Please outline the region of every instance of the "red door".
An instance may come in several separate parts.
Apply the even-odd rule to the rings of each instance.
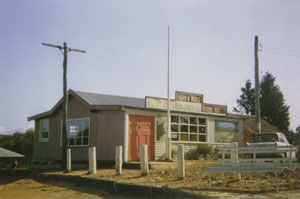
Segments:
[[[128,155],[128,160],[131,161],[139,161],[140,159],[140,145],[145,143],[148,147],[148,159],[150,160],[154,160],[154,118],[155,117],[151,116],[129,115],[129,129],[128,150],[129,148]]]

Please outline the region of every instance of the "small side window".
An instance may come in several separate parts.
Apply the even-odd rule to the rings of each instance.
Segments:
[[[40,120],[39,127],[39,141],[42,142],[48,142],[49,140],[49,119],[42,119],[44,120]]]

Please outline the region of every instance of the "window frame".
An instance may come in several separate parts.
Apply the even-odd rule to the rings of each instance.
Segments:
[[[240,130],[240,122],[237,120],[232,120],[228,119],[230,120],[222,119],[216,119],[215,122],[215,130],[214,134],[215,138],[215,143],[230,143],[233,141],[227,142],[218,142],[217,139],[217,133],[222,131],[218,130],[217,125],[218,122],[225,123],[233,123],[237,124],[236,129],[236,131],[231,131],[235,134],[234,136],[239,136]],[[238,140],[234,140],[233,142],[238,142]],[[228,131],[228,132],[232,132],[230,131]]]
[[[91,130],[90,119],[89,117],[85,118],[80,118],[68,119],[66,122],[67,130],[66,134],[67,133],[66,137],[67,141],[67,147],[86,147],[90,146],[90,134]],[[80,136],[74,136],[76,137],[70,139],[75,139],[74,140],[74,143],[76,138],[80,137],[81,138],[81,142],[82,144],[80,145],[76,145],[76,143],[73,145],[68,144],[71,142],[69,142],[68,133],[68,122],[73,121],[81,121],[83,120],[88,120],[89,131],[88,132],[88,136],[82,136],[84,135]],[[88,137],[86,138],[88,138],[88,143],[87,145],[83,145],[83,137],[84,138]],[[62,120],[61,122],[61,130],[60,143],[61,148],[62,146]]]
[[[49,118],[45,118],[47,119],[41,119],[39,122],[39,142],[48,142],[49,140],[50,128],[50,124],[49,126],[50,121]],[[47,137],[43,138],[45,137],[42,137],[43,132],[42,128],[43,124],[43,122],[47,122],[47,128],[48,132],[46,133],[48,133]]]
[[[171,141],[174,142],[179,142],[198,143],[206,143],[207,141],[207,118],[205,117],[198,116],[192,115],[188,115],[172,114],[170,119],[171,123],[170,126],[171,126]],[[200,137],[203,137],[201,136],[205,136],[205,141],[200,141]],[[172,127],[174,129],[175,125],[178,131],[172,131]],[[204,132],[200,132],[200,128],[201,129],[205,128]],[[178,119],[173,119],[173,121],[172,122],[172,117],[178,117]],[[172,137],[177,137],[178,140],[176,140],[172,139]],[[205,123],[200,123],[200,120],[205,121]],[[192,140],[192,136],[194,139],[196,135],[196,140]],[[196,133],[195,130],[195,126],[196,128]],[[184,140],[181,139],[184,138]],[[187,117],[187,122],[186,120]],[[192,120],[193,122],[190,121]],[[187,132],[186,130],[187,127]],[[180,130],[185,130],[183,131]],[[186,138],[187,135],[187,140]]]

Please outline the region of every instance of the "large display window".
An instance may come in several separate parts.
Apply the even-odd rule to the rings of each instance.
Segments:
[[[238,140],[238,134],[239,130],[238,126],[238,122],[226,121],[217,121],[219,120],[215,121],[215,139],[217,143],[226,143],[237,142]]]

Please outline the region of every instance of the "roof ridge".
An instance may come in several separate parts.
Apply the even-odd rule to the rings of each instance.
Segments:
[[[136,97],[132,97],[119,95],[111,94],[99,93],[86,91],[72,90],[73,92],[78,93],[76,92],[83,93],[91,94],[102,95],[110,96],[119,97],[133,98],[138,99],[144,99],[146,98]]]

